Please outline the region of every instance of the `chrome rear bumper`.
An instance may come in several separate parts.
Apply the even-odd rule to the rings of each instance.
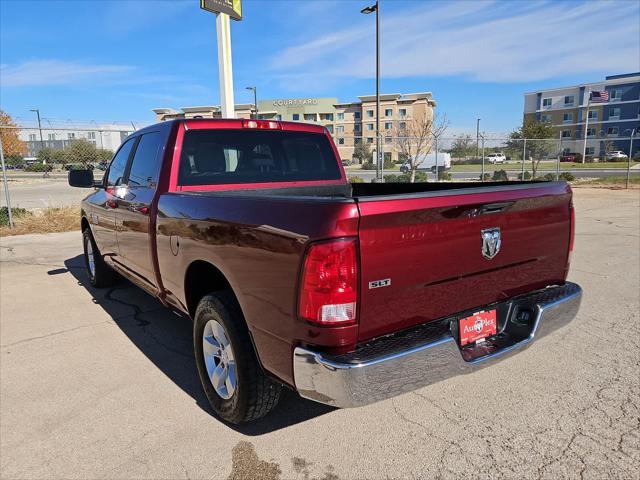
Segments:
[[[375,340],[351,353],[344,355],[328,355],[297,347],[294,352],[293,363],[296,389],[302,397],[341,408],[361,406],[423,387],[457,375],[467,374],[501,359],[527,346],[535,339],[542,337],[567,324],[574,318],[580,306],[582,291],[577,284],[567,283],[559,287],[551,287],[495,305],[503,318],[494,342],[489,346],[459,346],[456,333],[457,321],[462,315],[426,324],[413,330]]]

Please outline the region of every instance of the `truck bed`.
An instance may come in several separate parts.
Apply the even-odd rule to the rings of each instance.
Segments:
[[[269,229],[269,242],[297,245],[286,275],[277,260],[269,267],[269,256],[262,258],[260,268],[273,268],[289,278],[278,277],[279,292],[267,293],[271,286],[260,282],[261,294],[281,299],[281,308],[288,309],[295,303],[297,272],[304,250],[304,243],[342,235],[359,236],[361,279],[357,340],[362,341],[547,286],[564,282],[570,231],[570,190],[565,182],[488,182],[483,184],[469,183],[362,184],[225,191],[186,192],[172,195],[173,211],[187,213],[189,228],[221,231],[227,227],[235,229],[235,244],[269,248],[254,240]],[[488,260],[481,255],[481,229],[500,228],[502,236],[502,249],[494,259]],[[355,223],[348,228],[334,229],[335,216],[346,217],[350,204],[357,208]],[[178,218],[164,220],[161,214],[157,226],[166,232],[167,222],[182,230],[187,226]],[[368,283],[390,279],[390,284],[384,288],[371,289]],[[206,218],[216,218],[216,228],[210,226]],[[253,280],[238,280],[238,284],[252,284]],[[222,246],[220,256],[230,247]],[[243,244],[242,236],[252,237]],[[197,220],[199,212],[208,215]],[[245,271],[244,265],[234,271]],[[178,198],[191,198],[182,203]]]

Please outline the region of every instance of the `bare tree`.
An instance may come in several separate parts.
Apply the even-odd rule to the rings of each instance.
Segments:
[[[395,147],[401,156],[408,162],[410,173],[410,182],[414,184],[417,169],[423,162],[425,158],[432,150],[434,137],[439,138],[448,128],[449,122],[445,114],[441,114],[437,113],[431,116],[424,112],[421,116],[396,122],[393,129],[393,142]]]

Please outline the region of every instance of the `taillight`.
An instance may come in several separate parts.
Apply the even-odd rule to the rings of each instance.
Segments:
[[[299,302],[299,316],[308,321],[324,325],[331,325],[351,323],[356,322],[356,314],[358,287],[358,267],[356,239],[340,239],[332,241],[315,244],[308,249],[304,264]]]
[[[571,262],[571,259],[574,246],[575,228],[575,212],[572,199],[569,206],[570,214],[570,223],[569,242],[567,258],[567,261],[565,269],[565,280],[568,275]]]
[[[569,247],[569,251],[570,255],[573,250],[574,245],[575,229],[575,212],[574,207],[572,202],[571,200],[570,207],[570,234]]]

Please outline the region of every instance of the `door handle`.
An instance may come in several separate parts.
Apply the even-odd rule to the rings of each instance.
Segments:
[[[142,213],[140,214],[147,215],[149,212],[149,207],[145,205],[129,205],[128,209],[133,212]]]

